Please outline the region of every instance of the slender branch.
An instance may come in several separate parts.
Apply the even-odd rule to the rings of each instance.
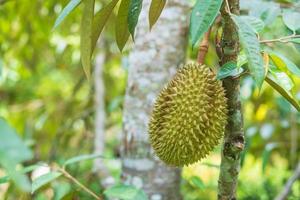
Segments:
[[[209,45],[209,38],[211,31],[211,27],[205,35],[201,43],[200,44],[199,49],[198,56],[197,60],[199,64],[203,64],[204,62],[205,57],[208,51]]]
[[[289,40],[295,38],[300,38],[300,35],[297,35],[293,34],[293,35],[281,37],[279,38],[266,40],[262,40],[259,42],[263,44],[266,43],[270,43],[279,42],[284,43],[293,42]]]
[[[77,185],[86,192],[92,196],[96,199],[99,200],[103,200],[103,198],[99,196],[85,186],[81,183],[75,178],[64,169],[60,167],[57,167],[57,170],[60,172],[67,178]]]
[[[299,179],[300,179],[300,162],[299,162],[297,167],[294,173],[289,179],[285,185],[282,191],[275,199],[276,200],[283,200],[287,199],[288,196],[295,181]]]

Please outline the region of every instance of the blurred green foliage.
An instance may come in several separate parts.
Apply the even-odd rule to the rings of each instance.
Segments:
[[[0,116],[6,119],[7,123],[16,129],[28,149],[29,147],[35,156],[30,160],[22,158],[15,166],[16,170],[24,169],[18,163],[22,161],[24,167],[40,162],[63,164],[68,158],[92,152],[93,146],[94,110],[94,89],[93,82],[87,82],[80,63],[80,29],[81,7],[76,8],[55,30],[52,29],[58,15],[69,1],[65,0],[60,1],[54,0],[40,1],[12,0],[0,5]],[[241,174],[239,179],[238,198],[245,200],[266,200],[273,199],[281,190],[285,182],[290,176],[300,154],[300,115],[288,102],[269,86],[265,82],[259,94],[254,81],[249,75],[242,78],[241,95],[243,102],[246,139],[246,149],[243,154]],[[107,148],[104,156],[116,158],[105,160],[105,163],[118,181],[121,169],[119,157],[117,152],[122,121],[122,104],[125,91],[128,63],[127,58],[128,46],[121,57],[114,39],[114,33],[113,26],[108,26],[102,35],[103,47],[97,48],[96,53],[105,53],[105,61],[103,76],[106,91],[105,98]],[[300,1],[287,0],[275,1],[248,1],[244,0],[241,7],[242,12],[260,18],[266,26],[260,31],[260,39],[272,39],[293,34],[291,24],[287,27],[282,17],[283,12],[300,12]],[[215,199],[218,175],[218,167],[220,160],[220,147],[208,159],[183,170],[182,192],[186,200]],[[89,196],[62,177],[42,187],[32,195],[15,187],[15,183],[0,184],[0,198],[9,199],[34,199],[39,200],[52,199],[71,199],[75,197],[88,200]],[[97,177],[92,174],[92,161],[86,161],[67,167],[71,174],[95,192],[100,193],[102,189],[99,185]],[[278,52],[300,67],[300,43],[271,43],[263,46],[264,50]],[[211,66],[218,66],[218,61],[212,39],[205,63]],[[292,92],[300,101],[300,78],[292,74],[288,74],[292,80],[294,85]],[[300,199],[299,181],[294,184],[290,199]],[[188,59],[196,60],[197,52],[188,49]],[[4,176],[8,171],[1,161],[0,177]],[[97,1],[96,10],[100,9],[103,2],[109,1]],[[115,12],[110,20],[115,20]],[[290,8],[291,2],[296,4]],[[295,34],[300,34],[299,28]],[[28,173],[30,177],[35,173]]]

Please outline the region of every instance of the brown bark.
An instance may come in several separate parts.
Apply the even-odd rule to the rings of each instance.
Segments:
[[[199,64],[204,64],[205,57],[208,51],[209,47],[209,38],[211,31],[211,29],[209,29],[209,31],[205,34],[203,39],[202,42],[201,42],[199,47],[197,60]]]
[[[236,192],[238,176],[240,169],[240,155],[244,148],[244,142],[243,119],[240,96],[240,79],[229,77],[224,80],[223,85],[226,90],[226,96],[228,99],[228,122],[226,127],[224,141],[222,150],[219,181],[218,184],[218,200],[232,200],[236,199]],[[237,29],[228,12],[225,1],[221,11],[222,17],[223,31],[221,43],[222,54],[220,64],[222,65],[230,61],[236,61],[239,50],[239,43]],[[239,14],[239,0],[227,0],[230,8],[230,12],[237,15]]]

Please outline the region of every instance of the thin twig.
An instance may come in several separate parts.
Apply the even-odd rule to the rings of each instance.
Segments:
[[[60,172],[67,178],[73,182],[86,192],[92,196],[96,199],[99,200],[103,200],[103,198],[99,196],[85,186],[81,183],[75,178],[64,169],[59,167],[57,167],[57,170]]]
[[[300,178],[300,162],[299,162],[297,167],[294,173],[289,179],[285,185],[282,191],[275,199],[276,200],[283,200],[287,199],[288,196],[290,192],[294,182]]]
[[[199,64],[203,64],[204,62],[205,57],[208,51],[209,45],[209,38],[211,30],[211,27],[205,35],[199,47],[198,55],[197,60]]]
[[[274,39],[265,40],[261,40],[260,43],[270,43],[279,42],[284,43],[293,42],[289,40],[295,38],[300,38],[300,35],[296,35],[294,34],[292,35],[286,36]]]

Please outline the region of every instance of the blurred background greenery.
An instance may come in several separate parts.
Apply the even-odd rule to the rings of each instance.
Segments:
[[[46,163],[62,163],[70,157],[93,152],[94,122],[94,85],[86,79],[80,63],[79,36],[81,9],[80,5],[56,30],[52,29],[56,18],[69,0],[36,0],[32,1],[20,0],[12,0],[0,5],[0,114],[16,131],[25,143],[33,152],[33,158],[23,164],[26,166],[42,161]],[[243,200],[258,199],[273,199],[281,190],[284,184],[291,175],[300,155],[300,114],[282,97],[265,83],[260,93],[256,88],[252,77],[246,76],[242,80],[241,93],[245,118],[246,150],[243,155],[241,174],[239,180],[238,197]],[[132,43],[128,45],[122,55],[119,51],[114,40],[114,30],[110,24],[101,37],[105,44],[96,51],[105,51],[106,61],[103,76],[105,87],[105,108],[106,116],[105,133],[107,137],[105,155],[114,159],[106,159],[105,163],[115,178],[119,179],[121,168],[118,150],[122,128],[122,103],[126,85],[127,73],[127,55]],[[220,147],[205,160],[200,163],[184,168],[182,175],[182,193],[186,200],[215,199],[216,193],[220,159]],[[89,199],[85,193],[79,190],[67,180],[60,178],[31,195],[15,187],[14,183],[0,184],[0,199],[35,199],[39,200],[50,199]],[[269,1],[267,9],[263,6],[259,6],[261,1],[252,1],[252,14],[258,16],[265,22],[265,26],[260,35],[262,39],[278,38],[292,33],[285,25],[281,16],[282,10],[292,3],[296,3],[292,9],[300,11],[300,4],[296,1],[289,0],[275,1],[281,4],[281,9],[276,9],[279,4]],[[94,191],[100,192],[98,178],[92,174],[92,161],[86,161],[74,166],[70,166],[69,170],[71,174]],[[263,47],[279,52],[300,67],[300,44],[294,43],[272,43]],[[212,66],[218,66],[213,42],[205,61]],[[300,101],[300,79],[294,75],[290,75],[294,85],[293,92]],[[300,183],[298,180],[294,185],[289,199],[300,199]],[[188,51],[188,60],[195,60],[197,52]],[[243,1],[242,8],[249,8],[247,1]],[[5,175],[5,170],[0,167],[0,177]],[[114,15],[110,20],[114,21]]]

